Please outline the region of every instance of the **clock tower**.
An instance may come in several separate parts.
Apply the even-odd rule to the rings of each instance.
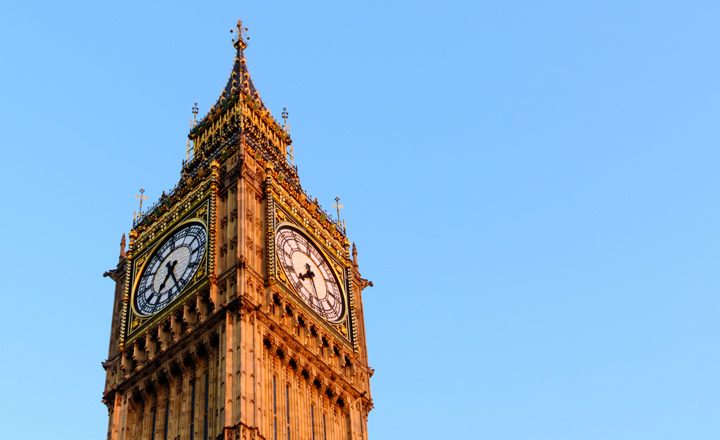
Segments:
[[[116,283],[108,359],[103,364],[107,374],[103,400],[109,411],[108,440],[254,440],[367,440],[367,413],[373,408],[369,381],[373,371],[368,366],[361,291],[372,283],[360,277],[355,246],[347,238],[345,228],[304,192],[292,161],[290,135],[269,113],[250,79],[244,54],[246,47],[242,26],[239,21],[234,67],[218,101],[190,131],[191,149],[177,185],[134,220],[126,253],[123,236],[119,266],[107,273]]]

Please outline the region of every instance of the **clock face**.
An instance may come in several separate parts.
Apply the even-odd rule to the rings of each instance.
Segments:
[[[338,322],[343,319],[345,307],[341,290],[338,282],[327,260],[321,252],[313,243],[297,230],[287,226],[278,229],[276,233],[276,247],[281,266],[298,295],[319,315],[330,322]]]
[[[149,316],[161,310],[176,298],[189,283],[198,269],[205,253],[207,238],[205,226],[198,222],[191,222],[174,231],[153,253],[143,270],[138,281],[134,297],[136,311],[143,316]]]

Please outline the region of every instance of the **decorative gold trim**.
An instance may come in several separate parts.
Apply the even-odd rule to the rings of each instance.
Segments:
[[[354,291],[353,286],[353,272],[349,267],[345,267],[345,272],[347,276],[348,288],[348,300],[350,311],[350,321],[352,340],[353,347],[354,353],[358,353],[359,349],[357,334],[357,323],[355,311]]]
[[[182,291],[171,301],[164,307],[158,311],[150,315],[143,315],[136,310],[134,300],[137,293],[137,286],[147,264],[152,258],[162,244],[173,234],[180,228],[189,223],[201,223],[204,228],[207,235],[210,235],[207,224],[202,218],[194,217],[185,220],[177,224],[173,228],[156,239],[154,246],[146,248],[143,254],[145,259],[139,269],[134,270],[134,278],[132,284],[132,294],[130,298],[130,307],[135,316],[144,320],[152,317],[171,306],[175,301],[184,296],[183,291],[189,291],[187,287]],[[199,265],[198,270],[203,266],[203,262],[207,261],[209,250],[209,237],[205,244],[205,253]]]
[[[329,257],[323,246],[313,239],[310,235],[296,225],[287,222],[283,222],[278,224],[274,230],[273,237],[274,242],[278,231],[282,228],[287,227],[295,230],[311,242],[320,252],[328,264],[331,270],[343,297],[343,313],[341,317],[334,321],[327,320],[310,308],[314,313],[327,322],[334,325],[341,325],[345,320],[346,322],[349,312],[349,305],[350,303],[347,290],[340,281],[341,278],[344,282],[346,278],[337,273],[332,263],[333,259]],[[300,295],[290,283],[287,283],[287,287],[299,298],[306,304]],[[280,266],[286,277],[289,277],[281,263]],[[277,255],[275,251],[273,255]]]
[[[274,168],[270,162],[267,162],[266,167],[265,192],[266,198],[266,244],[267,254],[266,261],[267,283],[269,285],[275,284],[277,273],[277,268],[275,264],[275,258],[276,253],[275,248],[275,215],[274,217],[275,208],[274,204],[275,196],[273,185],[272,173]]]

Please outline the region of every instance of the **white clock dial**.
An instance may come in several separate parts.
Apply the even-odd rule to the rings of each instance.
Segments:
[[[331,322],[340,322],[344,316],[345,306],[341,289],[328,261],[319,249],[299,231],[289,226],[282,226],[276,233],[276,248],[281,266],[295,291],[318,315]]]
[[[191,222],[174,231],[153,253],[141,274],[135,290],[134,300],[137,313],[143,316],[149,316],[161,310],[180,294],[190,282],[200,266],[206,249],[207,235],[205,227],[200,222]]]

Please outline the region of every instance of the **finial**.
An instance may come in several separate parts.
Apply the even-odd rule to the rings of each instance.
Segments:
[[[249,40],[249,36],[248,38],[247,35],[243,35],[243,31],[247,32],[248,28],[247,27],[243,28],[241,19],[239,19],[236,26],[237,28],[237,32],[238,36],[237,39],[233,39],[233,44],[235,45],[240,44],[243,50],[246,46],[245,42],[243,38],[244,37],[246,38],[245,39]],[[235,31],[230,29],[230,33],[235,33]]]
[[[352,251],[353,265],[356,269],[358,266],[357,255],[357,251],[355,243],[353,241],[352,246]]]
[[[340,198],[337,195],[335,199],[336,203],[337,204],[333,204],[332,206],[337,208],[337,214],[338,222],[340,222],[340,209],[345,207],[343,206],[345,205],[339,203]]]
[[[144,188],[141,187],[140,191],[140,195],[136,195],[136,199],[140,199],[140,204],[138,213],[141,214],[142,214],[142,206],[143,200],[147,200],[147,196],[143,196],[144,192],[145,192]]]
[[[120,248],[120,259],[124,259],[126,256],[125,250],[126,244],[126,237],[124,233],[123,234],[121,239]]]
[[[288,115],[287,108],[283,106],[282,117],[283,121],[284,119],[284,123],[283,128],[285,132],[289,134],[289,127],[287,123]],[[294,145],[290,144],[288,145],[289,149],[289,153],[288,153],[290,157],[291,166],[294,166],[294,153],[293,146]]]
[[[192,108],[193,117],[190,122],[190,127],[191,131],[192,129],[196,124],[196,117],[198,113],[199,109],[198,110],[197,102],[194,102],[194,104]],[[190,138],[188,138],[187,143],[186,161],[183,164],[183,170],[184,168],[186,163],[190,161],[190,157],[191,145]]]

